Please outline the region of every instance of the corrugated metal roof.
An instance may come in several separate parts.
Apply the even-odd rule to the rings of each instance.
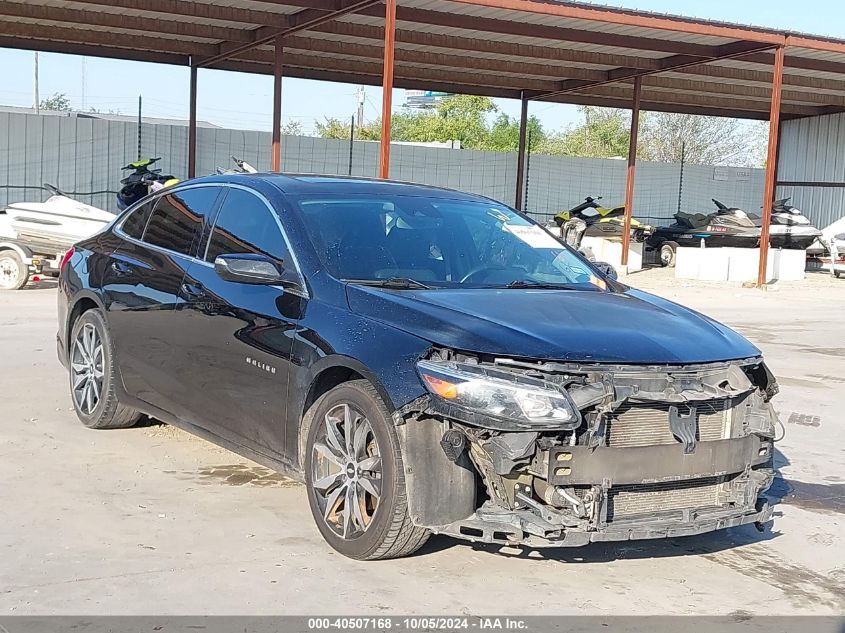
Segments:
[[[525,96],[552,101],[626,106],[630,99],[630,78],[635,74],[662,78],[652,83],[643,105],[687,112],[768,118],[768,102],[761,90],[769,83],[774,45],[796,43],[787,47],[784,111],[787,117],[809,116],[843,109],[845,90],[845,42],[763,28],[573,2],[546,0],[397,0],[397,85],[440,88],[496,96]],[[272,41],[278,32],[290,37],[289,74],[293,76],[377,84],[382,62],[384,4],[375,0],[192,0],[188,2],[165,0],[0,0],[0,46],[156,61],[272,73],[272,51],[255,45]]]

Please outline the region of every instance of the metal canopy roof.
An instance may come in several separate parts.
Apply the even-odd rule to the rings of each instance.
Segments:
[[[786,45],[782,109],[784,119],[845,111],[845,41],[753,27],[552,0],[398,0],[394,86],[544,101],[630,108],[635,76],[642,76],[642,109],[765,119],[769,118],[774,47]],[[0,46],[272,74],[276,36],[284,37],[284,76],[378,85],[382,83],[384,8],[381,0],[0,0]]]

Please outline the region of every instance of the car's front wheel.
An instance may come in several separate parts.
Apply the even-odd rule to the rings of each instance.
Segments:
[[[99,429],[128,428],[135,424],[141,415],[135,410],[120,403],[117,398],[116,389],[117,373],[115,365],[112,342],[104,317],[99,310],[93,309],[83,313],[74,324],[71,332],[68,362],[69,369],[71,394],[74,408],[80,421],[88,428]]]
[[[411,554],[424,544],[430,535],[428,530],[413,525],[408,512],[402,456],[392,420],[381,398],[368,381],[357,380],[341,384],[323,395],[313,406],[305,453],[305,472],[310,508],[321,534],[334,549],[351,558],[369,560],[401,557]]]

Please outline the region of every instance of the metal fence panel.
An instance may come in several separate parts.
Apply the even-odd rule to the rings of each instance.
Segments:
[[[81,117],[0,112],[0,206],[14,201],[43,199],[49,194],[37,188],[45,181],[69,192],[117,191],[122,173],[119,168],[138,157],[136,122]],[[685,164],[682,188],[680,164],[638,163],[634,205],[636,217],[658,223],[669,221],[680,205],[682,211],[707,211],[713,208],[711,198],[756,212],[762,200],[763,170],[737,170]],[[512,205],[515,188],[517,159],[515,154],[401,144],[391,147],[391,174],[393,178],[478,193]],[[542,220],[579,203],[585,196],[601,196],[606,207],[624,203],[626,161],[538,155],[529,156],[525,184],[526,211]],[[231,167],[233,154],[262,170],[269,170],[271,133],[199,126],[197,140],[197,175]],[[282,139],[283,171],[294,173],[349,174],[350,141],[285,135]],[[146,124],[142,125],[142,155],[163,157],[157,166],[179,178],[186,178],[188,129],[186,125]],[[378,174],[379,143],[357,140],[352,147],[352,176],[374,177]],[[107,209],[115,209],[113,193],[77,196],[83,201]],[[845,134],[845,125],[839,125],[839,134]]]

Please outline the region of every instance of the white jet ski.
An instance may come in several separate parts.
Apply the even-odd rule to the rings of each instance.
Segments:
[[[96,233],[115,218],[115,214],[72,199],[53,186],[44,185],[54,193],[44,202],[25,202],[13,203],[0,212],[0,237],[18,240],[49,252],[65,250],[75,243]]]

